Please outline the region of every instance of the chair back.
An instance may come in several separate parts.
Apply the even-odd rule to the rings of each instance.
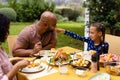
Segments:
[[[112,35],[106,34],[105,37],[106,35],[105,39],[109,44],[109,52],[107,53],[113,53],[120,54],[120,46],[119,48],[120,44],[120,40],[119,42],[120,38],[120,37]]]
[[[9,36],[8,36],[7,40],[8,44],[9,54],[12,54],[12,49],[17,37],[17,35],[11,35]]]

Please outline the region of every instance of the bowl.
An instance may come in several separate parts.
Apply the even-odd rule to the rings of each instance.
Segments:
[[[105,63],[105,66],[106,72],[112,75],[115,75],[120,76],[120,62],[107,62],[109,63]]]
[[[76,73],[75,71],[76,75],[77,75],[81,77],[85,77],[87,74],[87,70],[82,70],[76,69]]]
[[[87,60],[81,59],[74,59],[76,60],[71,60],[70,63],[71,64],[73,68],[85,70],[90,68],[91,62]]]

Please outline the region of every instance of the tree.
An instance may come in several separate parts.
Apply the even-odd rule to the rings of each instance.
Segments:
[[[119,19],[118,20],[118,15],[117,14],[119,10],[120,12],[120,0],[90,0],[88,7],[89,7],[90,11],[90,22],[100,22],[104,24],[109,27],[111,35],[112,33],[113,35],[113,29],[115,28],[115,24],[117,23]]]
[[[21,21],[26,22],[38,20],[40,17],[41,13],[47,10],[53,12],[55,7],[55,4],[53,2],[49,3],[44,0],[18,0],[20,1],[14,0],[8,0],[8,3],[10,7],[11,7],[16,11],[17,15],[17,21]]]

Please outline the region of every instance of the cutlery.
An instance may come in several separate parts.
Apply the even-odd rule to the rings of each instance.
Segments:
[[[32,60],[30,61],[33,62],[37,59],[39,59],[43,57],[44,56],[35,56],[37,57],[33,56],[36,57]]]
[[[49,67],[47,70],[47,72],[50,72],[53,68],[54,67]]]
[[[73,62],[75,60],[75,56],[76,52],[74,52],[73,57]]]
[[[47,71],[48,72],[50,72],[53,68],[54,67],[49,65],[51,64],[48,64]]]

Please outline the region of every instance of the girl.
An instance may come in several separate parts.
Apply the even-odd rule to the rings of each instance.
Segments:
[[[106,42],[105,41],[105,26],[103,24],[99,23],[94,23],[90,25],[90,31],[89,29],[90,33],[89,31],[89,37],[79,36],[79,35],[74,33],[67,30],[62,29],[58,28],[56,28],[56,32],[60,32],[65,34],[66,35],[78,40],[80,40],[88,43],[87,51],[88,49],[88,51],[91,50],[95,50],[99,55],[103,53],[108,53],[109,44]]]
[[[20,69],[26,67],[29,63],[29,61],[23,60],[22,60],[18,62],[13,66],[9,61],[8,57],[2,46],[1,45],[0,47],[0,80],[17,80],[16,76],[15,76],[19,70]],[[0,13],[0,45],[2,44],[1,43],[5,42],[5,40],[6,40],[9,33],[9,29],[10,21],[7,17],[1,14]]]

